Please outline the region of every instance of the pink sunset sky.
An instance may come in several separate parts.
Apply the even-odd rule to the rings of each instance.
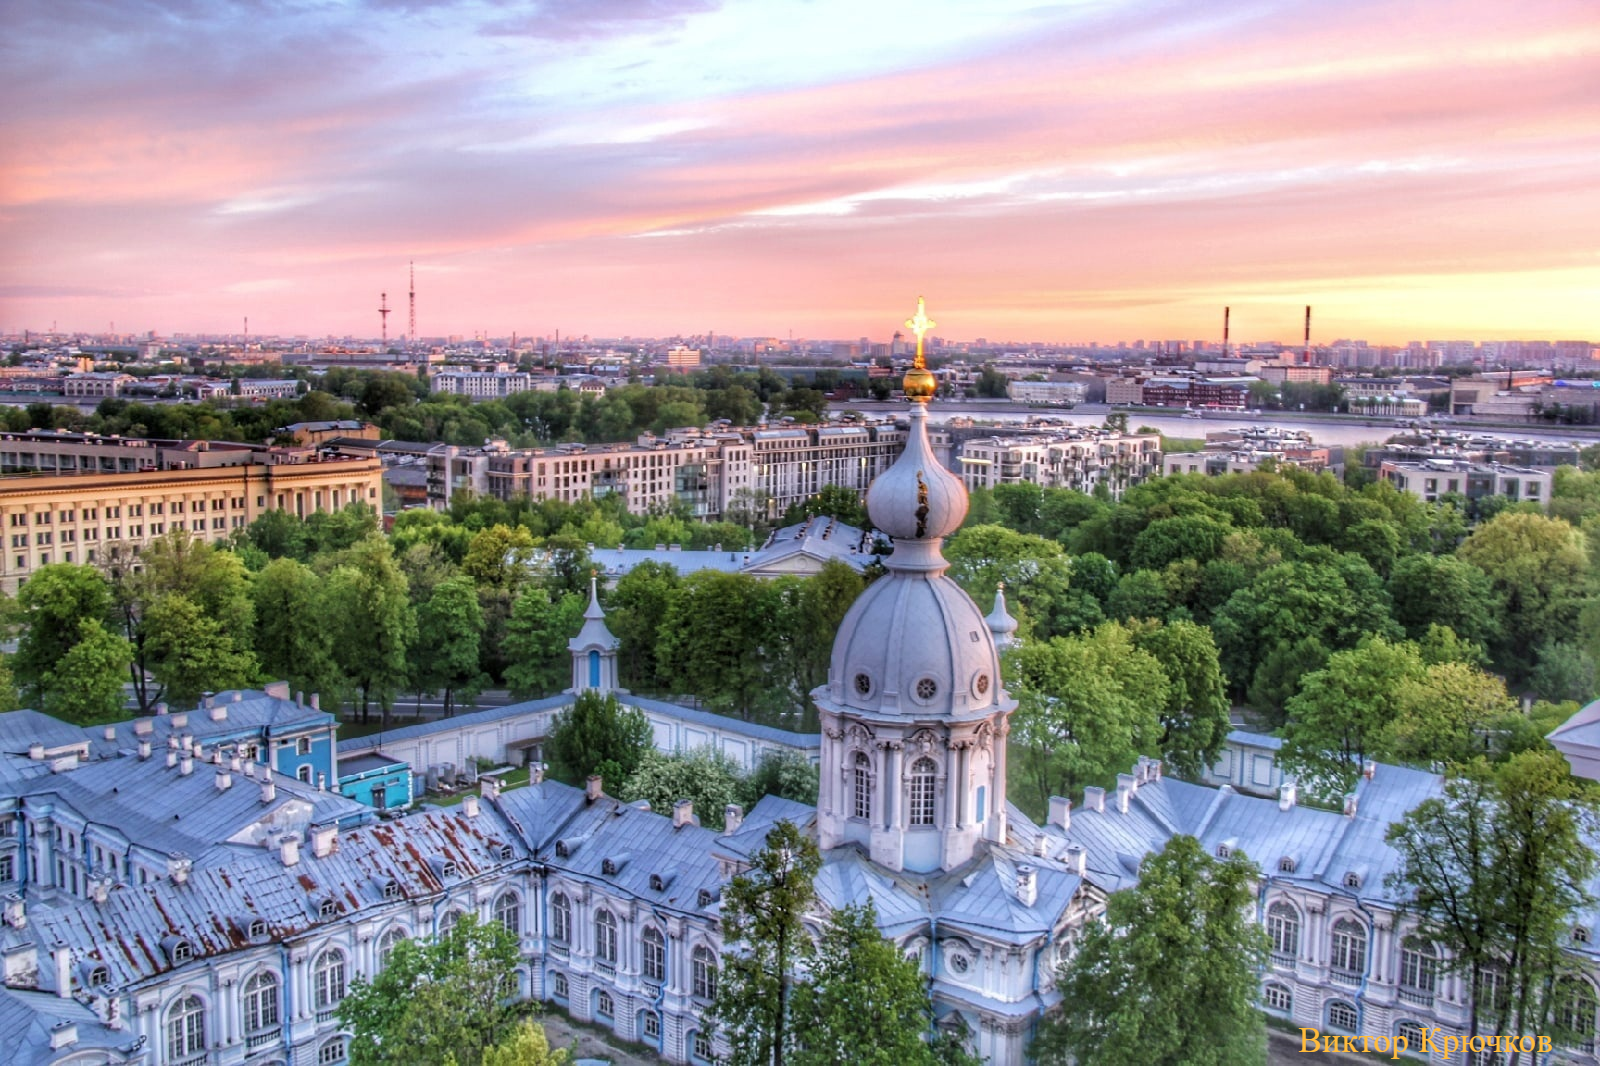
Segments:
[[[1600,338],[1600,6],[1593,0],[1270,0],[940,3],[935,0],[436,0],[11,0],[4,23],[6,105],[0,112],[0,330],[237,331],[248,315],[252,334],[377,335],[379,291],[389,294],[391,336],[403,331],[408,261],[416,261],[419,334],[727,334],[886,339],[923,293],[944,337],[1069,341],[1219,337],[1222,305],[1233,306],[1234,339],[1298,339],[1303,304],[1316,305],[1316,338]]]

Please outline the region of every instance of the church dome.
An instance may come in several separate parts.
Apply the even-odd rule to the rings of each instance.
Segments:
[[[905,450],[894,464],[875,479],[867,493],[867,509],[874,526],[890,536],[895,542],[925,540],[935,541],[956,531],[967,513],[967,495],[961,480],[947,470],[934,454],[926,434],[926,410],[923,404],[914,404],[911,413],[911,427]]]
[[[873,717],[888,716],[909,718],[982,717],[993,713],[1002,698],[994,638],[979,607],[947,575],[892,571],[863,591],[842,622],[833,646],[826,703]]]

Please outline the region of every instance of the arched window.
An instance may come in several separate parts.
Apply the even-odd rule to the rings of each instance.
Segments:
[[[1367,938],[1365,928],[1359,923],[1347,917],[1334,923],[1331,940],[1331,969],[1347,975],[1359,976],[1365,973]]]
[[[496,899],[493,908],[494,918],[498,921],[510,932],[515,935],[520,935],[521,930],[520,925],[521,903],[520,897],[514,892],[508,890],[499,895]]]
[[[1276,902],[1268,909],[1267,926],[1273,954],[1290,958],[1298,957],[1299,949],[1300,919],[1297,910],[1288,902],[1280,900]]]
[[[594,923],[595,929],[595,954],[597,959],[602,962],[615,965],[617,958],[617,921],[610,911],[601,908],[596,914]]]
[[[243,987],[244,1024],[247,1036],[276,1030],[279,1024],[279,983],[276,975],[269,972],[260,972],[251,977]]]
[[[1431,1000],[1435,993],[1437,982],[1437,954],[1433,946],[1414,937],[1408,937],[1403,941],[1400,962],[1399,983],[1403,998],[1424,998]]]
[[[598,990],[596,997],[595,1014],[608,1019],[614,1017],[614,999],[607,990]]]
[[[714,999],[716,994],[717,966],[714,954],[707,946],[696,946],[692,954],[692,996],[696,999],[709,1001]]]
[[[338,948],[329,948],[315,958],[312,969],[314,1000],[315,1007],[319,1015],[334,1010],[345,996],[346,984],[345,956]]]
[[[871,759],[865,752],[857,752],[854,758],[853,783],[853,816],[860,819],[871,819]]]
[[[324,1043],[318,1050],[317,1066],[340,1066],[346,1061],[347,1051],[345,1037],[341,1035],[333,1038]]]
[[[1595,1045],[1597,1002],[1593,987],[1584,979],[1573,977],[1563,977],[1558,984],[1556,1018],[1560,1041],[1568,1046],[1587,1052],[1593,1052]]]
[[[1348,1032],[1359,1032],[1360,1022],[1359,1012],[1355,1006],[1343,1001],[1333,1001],[1328,1005],[1327,1012],[1328,1025],[1333,1028],[1344,1030]]]
[[[1265,985],[1264,994],[1264,1000],[1266,1007],[1270,1010],[1287,1014],[1291,1012],[1293,1004],[1292,992],[1286,987],[1279,984],[1273,983]]]
[[[665,981],[665,944],[663,934],[654,927],[646,927],[642,937],[643,975],[646,980],[660,982]]]
[[[570,940],[571,926],[571,905],[569,899],[562,893],[557,893],[551,898],[550,911],[550,936],[553,941],[567,944]]]
[[[916,761],[911,767],[909,804],[910,824],[914,826],[930,826],[934,825],[935,799],[935,783],[937,767],[932,759],[925,757]]]
[[[201,1000],[192,993],[179,998],[169,1009],[166,1028],[168,1061],[175,1064],[193,1056],[203,1055],[206,1047],[205,1030],[205,1007]]]
[[[312,769],[310,765],[300,765],[296,771],[296,776],[299,781],[307,784],[311,783],[312,777]]]
[[[464,913],[460,908],[449,908],[440,918],[438,922],[437,933],[440,937],[448,935],[460,920]]]
[[[380,971],[386,967],[390,957],[398,944],[407,937],[406,931],[398,926],[392,926],[381,935],[377,947],[377,966]]]

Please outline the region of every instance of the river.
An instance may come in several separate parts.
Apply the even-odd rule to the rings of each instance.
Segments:
[[[1287,412],[1207,412],[1201,417],[1150,414],[1142,411],[1129,411],[1129,425],[1133,428],[1148,426],[1170,437],[1204,438],[1206,433],[1246,426],[1268,426],[1309,432],[1318,445],[1349,447],[1365,443],[1381,443],[1413,423],[1407,419],[1352,416],[1299,417]],[[1099,427],[1112,409],[1103,404],[1080,405],[1072,410],[1036,407],[1006,402],[935,402],[930,409],[930,423],[937,425],[952,418],[971,418],[975,421],[1015,425],[1035,416],[1060,419],[1063,425]],[[1565,442],[1585,445],[1600,442],[1600,427],[1553,428],[1544,426],[1514,427],[1481,424],[1465,419],[1434,419],[1419,423],[1430,428],[1509,440]],[[853,402],[845,406],[869,415],[893,414],[905,411],[904,403]]]

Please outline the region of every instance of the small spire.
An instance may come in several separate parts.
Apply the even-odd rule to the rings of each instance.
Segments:
[[[597,570],[591,568],[591,595],[589,604],[584,613],[583,617],[587,619],[601,619],[605,617],[604,611],[598,603],[597,588]]]
[[[1016,643],[1014,635],[1019,626],[1018,621],[1008,613],[1004,595],[1004,583],[1000,582],[996,591],[993,610],[985,620],[994,637],[996,648],[1002,651]]]

